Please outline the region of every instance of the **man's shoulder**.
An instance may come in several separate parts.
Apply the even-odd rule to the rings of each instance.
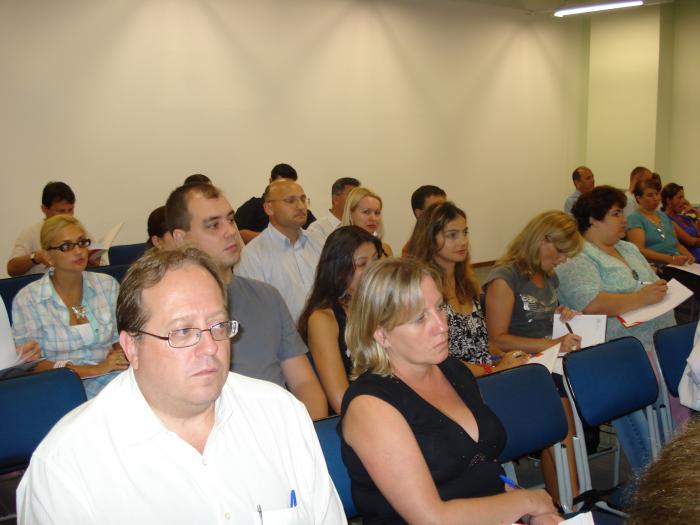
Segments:
[[[262,299],[270,301],[274,301],[281,300],[281,297],[277,289],[273,286],[265,282],[255,279],[236,275],[231,281],[228,286],[228,290],[230,294],[243,293],[249,295],[253,295]]]

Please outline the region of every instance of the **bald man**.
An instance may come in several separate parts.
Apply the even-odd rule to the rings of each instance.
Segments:
[[[307,219],[307,198],[302,187],[294,181],[286,179],[279,179],[270,183],[263,194],[264,203],[263,208],[269,219],[269,224],[261,233],[248,244],[242,254],[240,263],[234,270],[237,275],[263,281],[276,287],[284,299],[295,322],[297,321],[313,284],[314,277],[323,244],[321,238],[302,229]]]
[[[565,212],[571,214],[572,207],[581,195],[590,191],[595,187],[595,182],[594,175],[590,168],[583,166],[579,166],[572,172],[572,180],[575,187],[575,190],[566,200],[563,208]]]

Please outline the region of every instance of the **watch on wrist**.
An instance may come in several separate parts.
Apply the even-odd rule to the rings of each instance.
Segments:
[[[36,252],[32,252],[30,255],[30,260],[31,260],[33,264],[37,265],[40,263],[36,260],[35,255],[36,257]]]

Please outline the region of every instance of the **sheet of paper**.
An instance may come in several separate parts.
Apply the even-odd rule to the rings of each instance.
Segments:
[[[582,513],[561,522],[561,525],[594,525],[593,517],[591,512],[585,512],[587,513]],[[513,525],[518,525],[517,523]]]
[[[117,224],[111,229],[107,233],[100,241],[91,243],[90,250],[90,260],[94,262],[99,261],[101,265],[108,265],[109,262],[107,254],[109,249],[113,244],[114,241],[121,229],[124,223],[122,222]]]
[[[555,365],[558,357],[560,344],[558,343],[549,348],[537,354],[531,355],[527,363],[532,364],[534,363],[543,365],[548,369],[550,373],[554,371]]]
[[[581,348],[592,346],[605,342],[607,316],[603,315],[582,315],[574,316],[568,323],[571,327],[574,334],[581,336],[582,340]],[[567,334],[568,330],[563,322],[561,322],[559,313],[554,315],[552,339],[556,339]]]
[[[655,304],[633,310],[617,317],[625,327],[630,327],[647,321],[655,318],[671,310],[693,295],[693,292],[675,279],[668,282],[668,287],[666,295],[661,301]]]
[[[692,263],[694,264],[681,266],[675,265],[668,265],[668,267],[674,268],[700,276],[700,264],[696,263]]]

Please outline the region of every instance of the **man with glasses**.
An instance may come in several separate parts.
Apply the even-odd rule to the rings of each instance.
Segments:
[[[311,422],[304,408],[292,395],[272,384],[229,372],[230,340],[239,327],[229,316],[225,285],[214,262],[196,248],[171,251],[152,250],[132,266],[122,284],[117,305],[117,320],[121,341],[132,367],[113,381],[95,399],[79,407],[60,421],[38,447],[17,491],[18,523],[98,523],[102,524],[145,523],[345,523],[342,506],[331,481]]]
[[[269,218],[269,225],[262,233],[247,245],[241,257],[240,263],[235,269],[235,274],[269,283],[276,287],[284,299],[296,323],[312,286],[323,242],[318,236],[306,232],[302,228],[307,218],[307,198],[302,187],[294,181],[282,179],[271,183],[264,192],[264,209]]]
[[[263,206],[264,202],[264,197],[252,197],[237,209],[235,216],[235,220],[245,243],[248,243],[257,236],[268,226],[269,222],[268,216],[264,210]],[[297,181],[298,175],[296,171],[291,165],[284,163],[280,163],[273,167],[270,174],[269,183],[281,179]],[[317,219],[309,209],[307,218],[303,226],[305,229]]]
[[[297,331],[288,309],[279,292],[271,285],[255,280],[233,275],[232,269],[239,261],[243,244],[233,219],[234,211],[225,196],[214,185],[197,183],[181,186],[172,192],[166,203],[166,221],[175,243],[179,245],[193,244],[213,259],[228,287],[229,305],[232,316],[241,323],[241,330],[234,340],[234,350],[231,361],[231,370],[247,376],[271,381],[290,390],[307,408],[313,420],[327,416],[328,404],[322,388],[306,356],[307,350]]]

